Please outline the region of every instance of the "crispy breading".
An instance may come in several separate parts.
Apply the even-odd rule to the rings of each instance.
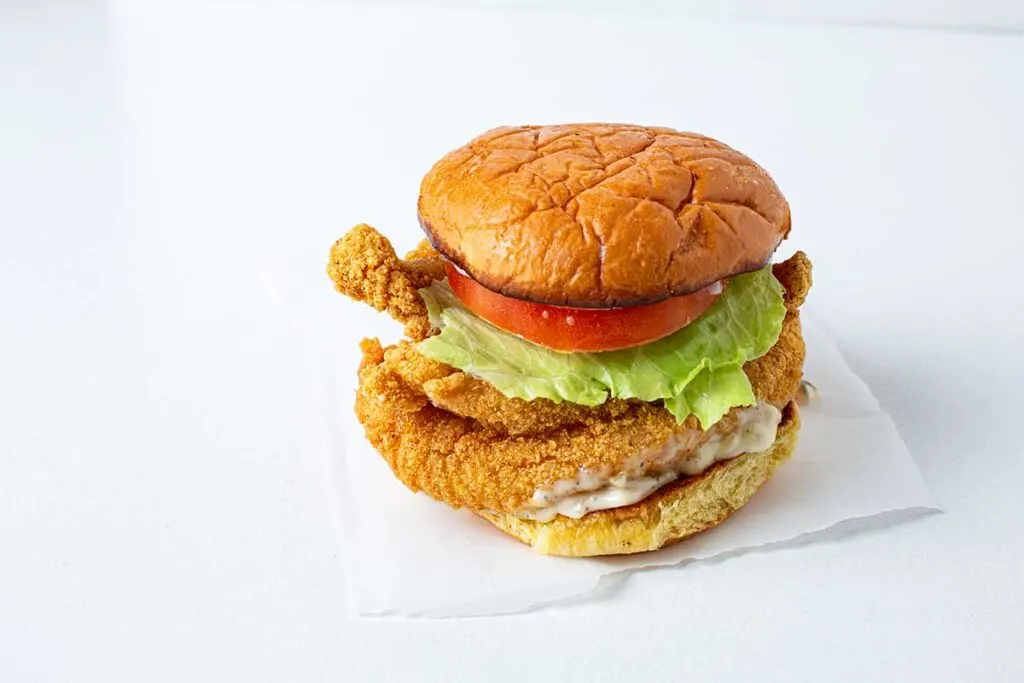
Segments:
[[[405,325],[405,333],[412,339],[422,339],[429,335],[431,329],[426,307],[418,290],[444,275],[444,262],[435,252],[433,256],[423,250],[423,244],[411,253],[412,259],[405,261],[398,258],[389,240],[370,226],[361,224],[354,227],[332,246],[327,271],[338,291],[358,301],[364,301],[379,311],[384,311]]]
[[[519,509],[539,486],[576,476],[581,468],[618,470],[627,459],[646,448],[659,448],[669,436],[687,433],[696,446],[712,433],[730,431],[736,426],[736,408],[705,434],[693,416],[680,424],[658,403],[612,399],[595,408],[541,399],[530,401],[505,397],[490,384],[420,354],[408,340],[386,348],[376,339],[363,340],[356,411],[369,439],[405,485],[456,507],[510,511]],[[402,261],[386,238],[369,226],[359,225],[333,245],[328,272],[340,292],[385,311],[406,325],[406,334],[413,340],[423,339],[432,332],[418,289],[444,276],[445,262],[425,240]],[[811,284],[811,265],[800,251],[790,259],[774,266],[774,275],[784,285],[787,313],[779,340],[767,354],[744,365],[758,399],[781,407],[793,398],[799,385],[804,354],[798,311]]]
[[[599,406],[590,407],[569,403],[556,403],[547,399],[526,400],[506,397],[486,381],[475,378],[447,365],[424,356],[410,342],[402,341],[387,349],[382,358],[390,370],[408,383],[419,388],[435,406],[464,417],[469,417],[502,433],[514,435],[546,432],[560,426],[582,422],[587,419],[616,417],[629,410],[629,402],[614,398]]]
[[[402,264],[406,272],[412,279],[416,287],[420,288],[428,286],[432,281],[444,279],[446,275],[445,259],[434,249],[428,240],[423,239],[418,246],[405,255]]]
[[[812,284],[812,264],[804,252],[798,251],[788,259],[773,266],[773,274],[783,286],[785,303],[788,310],[794,313],[803,304]]]
[[[677,427],[667,412],[654,404],[637,404],[616,419],[598,418],[536,434],[511,436],[434,406],[418,386],[408,382],[386,361],[380,365],[362,370],[356,402],[357,414],[371,443],[384,457],[398,478],[413,490],[419,490],[456,507],[466,506],[475,509],[515,510],[531,496],[539,484],[576,475],[580,467],[599,468],[604,465],[622,461],[646,447],[659,446]]]
[[[362,359],[358,369],[360,373],[366,368],[378,365],[384,361],[384,350],[378,339],[374,338],[364,338],[360,343],[360,349],[362,352]]]
[[[646,448],[658,448],[672,435],[692,431],[702,441],[698,423],[692,415],[681,424],[659,404],[630,401],[611,401],[595,408],[551,403],[555,410],[546,412],[543,405],[491,394],[458,371],[436,378],[429,361],[408,344],[386,350],[381,364],[365,359],[355,405],[368,438],[406,485],[456,507],[513,511],[521,507],[539,486],[576,476],[580,468],[619,470],[626,460]],[[778,343],[767,355],[745,366],[758,399],[782,406],[795,395],[801,375],[803,346],[797,314],[788,314]],[[468,383],[472,396],[486,396],[477,402],[463,395],[458,409],[484,419],[468,418],[437,406],[428,393],[440,382]],[[708,433],[733,430],[738,409],[734,409]]]
[[[547,432],[560,426],[580,423],[588,420],[613,418],[628,412],[631,403],[620,399],[610,399],[600,406],[589,407],[567,402],[559,403],[546,399],[527,400],[506,397],[496,390],[491,384],[457,371],[443,378],[432,380],[423,384],[423,390],[434,405],[459,415],[472,418],[500,432],[513,435]]]

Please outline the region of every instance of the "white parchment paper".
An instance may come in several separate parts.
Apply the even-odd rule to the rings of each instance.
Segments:
[[[468,511],[455,510],[408,490],[393,477],[383,459],[369,446],[351,408],[359,352],[354,342],[332,357],[344,379],[333,386],[329,404],[343,408],[328,417],[340,422],[342,428],[327,430],[338,441],[328,445],[341,460],[338,479],[346,529],[349,605],[356,614],[443,617],[493,615],[522,612],[569,599],[584,599],[595,591],[603,577],[645,567],[674,564],[787,541],[832,527],[843,521],[871,517],[898,510],[933,511],[937,506],[888,415],[882,411],[867,386],[852,372],[828,337],[804,317],[804,330],[808,351],[804,375],[819,388],[819,399],[802,410],[802,428],[797,452],[747,505],[717,527],[658,552],[600,560],[544,557],[500,532]]]

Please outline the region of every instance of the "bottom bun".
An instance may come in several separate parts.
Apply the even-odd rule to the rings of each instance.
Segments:
[[[790,457],[796,445],[800,424],[796,403],[790,403],[785,408],[773,445],[765,451],[744,454],[717,464],[699,476],[680,479],[663,487],[644,500],[630,506],[592,512],[577,520],[560,516],[549,522],[539,522],[503,512],[483,511],[477,513],[503,531],[543,554],[578,557],[636,553],[656,550],[721,523],[727,516],[747,503],[760,486],[770,479],[780,464]]]

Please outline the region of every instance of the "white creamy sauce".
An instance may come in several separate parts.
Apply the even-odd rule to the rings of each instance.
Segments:
[[[719,461],[730,459],[745,453],[764,451],[774,443],[782,413],[772,405],[764,403],[740,411],[738,427],[729,433],[713,435],[699,447],[692,447],[699,437],[698,433],[690,432],[672,436],[659,448],[646,450],[632,457],[625,463],[623,472],[613,477],[610,472],[581,469],[576,478],[559,480],[550,486],[536,491],[527,506],[518,512],[518,516],[547,523],[559,515],[577,519],[592,511],[628,506],[641,501],[663,486],[682,476],[697,476]]]

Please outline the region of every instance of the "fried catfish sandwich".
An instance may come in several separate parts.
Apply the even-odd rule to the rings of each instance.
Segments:
[[[365,224],[353,228],[331,248],[328,273],[339,291],[403,322],[406,339],[385,347],[376,339],[363,339],[355,410],[368,438],[404,485],[456,508],[467,508],[539,552],[569,557],[647,552],[710,528],[741,507],[793,452],[800,424],[796,401],[805,353],[798,313],[811,284],[811,264],[801,252],[771,266],[772,255],[790,230],[790,207],[769,175],[748,157],[709,137],[662,128],[614,124],[507,127],[490,130],[439,160],[422,181],[417,217],[428,238],[402,259],[387,238]]]

